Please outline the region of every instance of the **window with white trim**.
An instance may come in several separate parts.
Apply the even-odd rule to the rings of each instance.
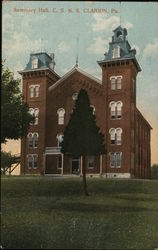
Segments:
[[[32,59],[32,69],[34,69],[38,68],[38,58],[34,56]]]
[[[110,155],[110,167],[113,168],[115,167],[115,153],[111,152]]]
[[[61,147],[61,144],[63,140],[63,136],[65,135],[62,134],[58,134],[56,138],[57,138],[57,143],[58,147]]]
[[[35,85],[35,97],[39,97],[39,90],[40,86],[39,85]]]
[[[38,147],[38,133],[34,133],[33,136],[33,147],[36,148]]]
[[[95,113],[95,109],[94,105],[90,105],[90,106],[93,110],[93,116]]]
[[[121,141],[122,129],[121,128],[117,128],[116,131],[116,143],[117,145],[121,145]]]
[[[87,161],[87,165],[89,169],[95,168],[94,167],[94,156],[88,156]]]
[[[120,47],[117,45],[116,45],[113,50],[113,56],[111,57],[115,58],[119,58],[120,56]]]
[[[117,76],[117,89],[121,89],[122,87],[122,76]]]
[[[121,101],[119,101],[116,103],[117,115],[117,119],[121,119],[122,115],[122,107],[123,105]]]
[[[28,135],[28,142],[29,148],[33,148],[33,135],[34,134],[30,133]]]
[[[121,167],[121,157],[122,153],[120,152],[116,152],[116,167],[119,168]]]
[[[28,157],[28,169],[36,169],[38,166],[38,155],[36,154],[29,154]]]
[[[34,123],[32,122],[29,124],[34,125],[38,125],[38,122],[39,110],[38,108],[29,108],[29,112],[33,117],[34,115],[35,119]]]
[[[33,98],[34,96],[34,86],[32,85],[29,87],[30,91],[30,98]]]
[[[110,102],[109,107],[110,105],[111,111],[111,119],[115,119],[116,115],[116,103],[114,102]]]
[[[57,158],[57,169],[61,169],[62,167],[62,155],[58,155]]]
[[[115,90],[116,86],[116,77],[112,77],[110,78],[111,82],[111,90]]]
[[[62,108],[61,108],[57,110],[58,118],[58,123],[59,125],[63,125],[64,124],[64,120],[65,110]]]
[[[110,137],[111,145],[115,145],[115,132],[116,132],[115,128],[111,128],[109,132],[110,133]]]

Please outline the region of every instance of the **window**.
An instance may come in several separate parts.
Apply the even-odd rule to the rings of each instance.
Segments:
[[[94,156],[88,156],[88,160],[87,164],[88,168],[94,168]]]
[[[114,47],[113,52],[113,58],[119,58],[120,56],[120,47],[118,45]]]
[[[34,56],[32,59],[32,69],[38,68],[38,58]]]
[[[28,156],[28,168],[30,169],[34,168],[32,169],[36,169],[38,167],[37,163],[38,155],[36,154],[31,154],[29,155]]]
[[[28,135],[28,140],[29,148],[33,148],[33,135],[34,134],[30,133]]]
[[[123,105],[121,101],[118,101],[116,105],[117,109],[117,119],[121,119],[122,115],[122,105]]]
[[[33,136],[33,147],[36,148],[38,147],[38,133],[34,133]]]
[[[34,96],[34,86],[32,85],[28,88],[30,88],[30,98],[33,98]]]
[[[121,128],[117,128],[116,131],[116,143],[117,145],[121,145],[121,139],[122,129]]]
[[[121,152],[117,152],[116,155],[116,167],[119,168],[121,167]]]
[[[60,155],[58,156],[57,157],[57,168],[60,169],[62,168],[62,156]]]
[[[122,76],[118,76],[117,79],[117,89],[121,89],[122,87]]]
[[[111,114],[111,119],[115,119],[116,112],[116,108],[115,110],[116,106],[116,103],[114,102],[110,102]]]
[[[57,136],[58,144],[57,142],[59,148],[60,146],[61,148],[61,144],[63,140],[63,134],[58,134]]]
[[[28,167],[29,169],[33,168],[33,159],[32,155],[28,155]]]
[[[78,96],[78,92],[75,92],[72,96],[73,101],[74,100],[77,100]]]
[[[39,110],[40,109],[36,108],[34,110],[35,121],[34,125],[37,125],[38,123]]]
[[[116,80],[116,78],[114,77],[112,77],[110,78],[111,82],[111,90],[115,90]]]
[[[95,109],[94,105],[90,105],[90,106],[93,110],[93,116],[95,113]]]
[[[58,116],[58,123],[59,125],[63,125],[64,124],[64,120],[65,110],[62,108],[60,108],[60,110],[59,108],[57,112]]]
[[[111,145],[115,145],[115,129],[113,128],[111,128],[109,132],[110,134]]]
[[[115,153],[110,153],[110,167],[113,168],[115,167]]]
[[[36,85],[35,88],[35,97],[39,97],[39,90],[40,86],[38,85]]]

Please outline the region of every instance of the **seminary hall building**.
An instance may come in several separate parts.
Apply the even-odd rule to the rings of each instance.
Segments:
[[[96,123],[100,130],[103,134],[107,151],[106,155],[92,156],[86,156],[86,171],[87,175],[101,175],[104,177],[137,178],[150,178],[151,155],[150,148],[150,136],[151,126],[143,116],[136,106],[136,78],[141,69],[135,56],[136,50],[132,49],[127,39],[127,30],[119,26],[113,32],[112,40],[109,44],[109,49],[103,60],[97,62],[101,68],[102,74],[102,81],[80,69],[77,65],[63,76],[59,76],[54,70],[54,54],[49,55],[45,52],[35,53],[30,54],[30,59],[25,69],[18,72],[22,75],[23,81],[23,92],[24,100],[28,105],[31,114],[34,114],[35,118],[34,124],[30,124],[30,127],[27,136],[22,139],[21,146],[21,174],[64,175],[82,175],[82,157],[71,157],[61,153],[61,143],[63,139],[64,130],[69,121],[70,116],[74,107],[76,99],[81,88],[87,91],[93,111],[96,117]]]

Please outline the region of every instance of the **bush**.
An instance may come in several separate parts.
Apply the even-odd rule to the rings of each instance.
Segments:
[[[151,173],[151,179],[157,179],[158,181],[158,164],[154,164],[153,166],[152,164]]]

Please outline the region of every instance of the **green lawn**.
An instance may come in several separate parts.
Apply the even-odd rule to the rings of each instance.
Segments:
[[[48,177],[7,177],[2,179],[2,244],[4,248],[9,249],[72,249],[132,249],[153,249],[158,247],[158,181],[128,180],[111,180],[92,178],[87,179],[89,192],[90,196],[86,197],[83,195],[81,178],[75,178],[63,179]]]

